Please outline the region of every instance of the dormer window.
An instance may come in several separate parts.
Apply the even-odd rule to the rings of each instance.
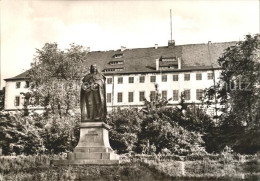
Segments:
[[[107,68],[102,71],[107,72],[112,72],[123,71],[125,69],[123,68]]]
[[[162,70],[169,69],[178,69],[178,62],[177,57],[161,57],[159,60],[159,66],[158,68]]]
[[[175,57],[171,57],[169,58],[161,58],[161,61],[164,62],[168,62],[177,61]]]
[[[119,60],[117,61],[111,61],[107,64],[112,65],[120,65],[124,64],[124,60]]]
[[[123,54],[116,54],[112,57],[115,58],[122,58],[123,56]]]

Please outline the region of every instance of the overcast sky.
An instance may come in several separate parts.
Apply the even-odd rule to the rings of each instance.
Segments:
[[[8,78],[15,76],[30,68],[30,64],[32,61],[36,48],[41,49],[46,42],[57,42],[60,48],[64,49],[68,47],[70,43],[75,43],[86,47],[90,47],[91,51],[96,50],[104,50],[119,49],[121,45],[130,48],[150,47],[157,43],[160,46],[166,46],[167,42],[170,38],[170,9],[172,9],[173,29],[173,37],[177,45],[188,44],[207,43],[208,41],[217,42],[237,41],[243,39],[244,35],[259,33],[259,0],[232,0],[222,1],[212,0],[196,1],[192,0],[178,1],[93,1],[45,1],[3,0],[1,2],[1,79]],[[1,86],[5,84],[2,79]]]

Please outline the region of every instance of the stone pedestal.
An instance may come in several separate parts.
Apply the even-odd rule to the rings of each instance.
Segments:
[[[119,162],[119,156],[113,152],[113,151],[109,143],[109,138],[108,134],[109,126],[103,122],[88,122],[84,123],[81,123],[80,128],[80,137],[78,145],[75,148],[73,153],[69,153],[68,156],[68,160],[54,160],[52,163],[55,165],[81,164],[118,164]]]

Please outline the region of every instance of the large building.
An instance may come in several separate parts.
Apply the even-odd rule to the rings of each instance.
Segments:
[[[175,45],[175,41],[169,41],[167,46],[160,47],[156,44],[154,47],[129,49],[122,47],[118,50],[104,51],[95,51],[87,53],[85,64],[87,69],[91,64],[96,64],[106,76],[107,85],[106,89],[107,95],[107,105],[109,110],[119,107],[142,107],[144,98],[149,99],[155,95],[155,84],[158,84],[159,92],[164,97],[168,99],[172,98],[168,105],[177,105],[180,100],[180,94],[184,93],[185,99],[187,103],[192,103],[199,104],[204,89],[209,87],[217,83],[220,75],[221,69],[217,61],[227,47],[234,45],[236,42],[215,43],[182,45]],[[29,84],[26,80],[27,71],[21,74],[12,78],[5,79],[6,83],[5,110],[15,110],[23,108],[23,96],[19,93],[28,91]],[[213,110],[207,110],[212,113],[213,115]]]

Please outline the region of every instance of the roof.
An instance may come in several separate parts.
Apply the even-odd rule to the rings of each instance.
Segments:
[[[155,47],[145,48],[127,49],[123,51],[119,50],[101,51],[89,52],[86,58],[85,65],[88,67],[94,63],[102,70],[108,68],[117,67],[120,65],[109,65],[109,62],[113,61],[117,61],[124,60],[124,64],[119,67],[124,66],[124,70],[119,72],[114,72],[115,74],[124,73],[152,72],[156,72],[156,59],[163,57],[181,57],[181,69],[185,70],[189,69],[192,70],[208,68],[220,68],[217,61],[219,57],[223,54],[225,49],[231,46],[236,44],[236,42],[225,42],[223,43],[197,44],[185,45],[177,45],[173,47],[167,47],[169,46],[154,48]],[[123,54],[122,58],[114,58],[114,54]],[[170,70],[173,71],[179,71],[178,69]],[[168,71],[167,70],[162,71]],[[111,72],[108,73],[111,74]]]
[[[126,49],[123,51],[119,50],[101,51],[96,51],[90,52],[86,55],[85,59],[84,66],[88,67],[92,64],[96,64],[98,66],[99,70],[103,70],[107,68],[116,68],[123,67],[122,71],[110,72],[104,74],[142,73],[149,72],[176,71],[176,72],[188,70],[203,70],[211,68],[217,69],[220,68],[217,61],[219,57],[223,54],[225,49],[236,44],[238,42],[224,42],[222,43],[197,44],[181,45],[157,47],[159,48],[155,49],[154,47],[144,48]],[[161,70],[156,70],[156,59],[160,58],[163,57],[181,57],[181,69]],[[13,78],[5,79],[6,80],[13,80],[21,78],[26,78],[27,71]],[[125,64],[116,64],[112,65],[108,62],[117,61],[121,61],[123,60]],[[119,58],[113,57],[117,54],[123,54],[123,56]]]
[[[22,80],[26,79],[29,73],[29,70],[26,71],[14,77],[10,78],[4,79],[5,81],[12,80]]]

